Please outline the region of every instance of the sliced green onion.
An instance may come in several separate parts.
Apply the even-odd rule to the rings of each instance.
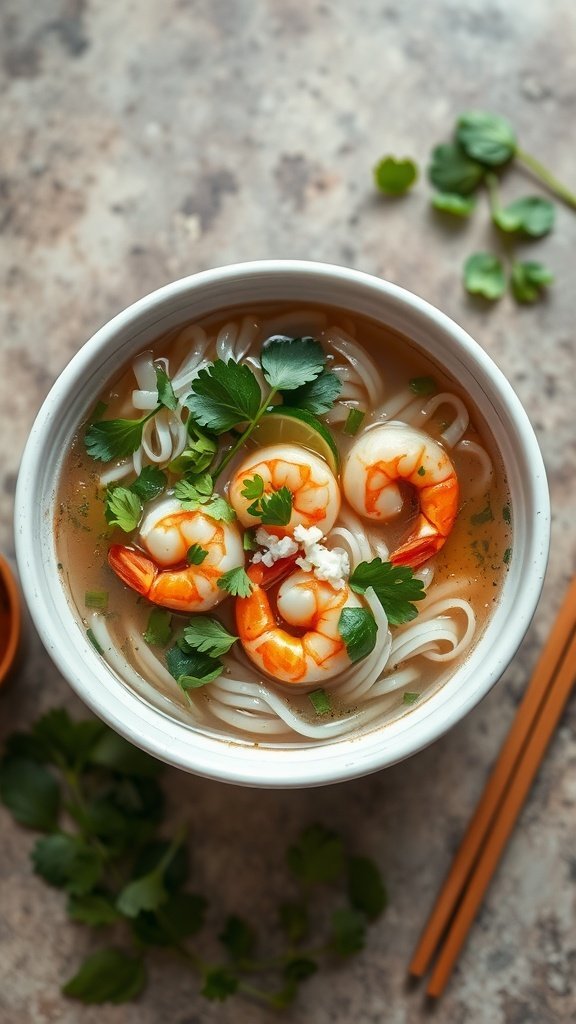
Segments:
[[[99,654],[103,655],[103,650],[101,646],[96,638],[92,629],[88,628],[86,631],[87,638]]]
[[[421,695],[419,692],[414,692],[406,691],[403,695],[403,703],[406,705],[412,705],[418,701]]]
[[[504,564],[508,565],[510,561],[512,553],[512,548],[508,547],[505,551],[503,556],[503,560]]]
[[[357,409],[351,409],[344,424],[343,432],[350,436],[355,436],[359,429],[366,415],[364,411]]]
[[[109,596],[107,591],[98,590],[85,591],[85,607],[90,608],[103,610],[107,609]]]
[[[424,376],[413,378],[409,381],[410,390],[415,394],[421,396],[429,396],[437,393],[438,389],[437,384],[434,378],[430,376]]]
[[[331,701],[327,693],[322,689],[318,689],[307,694],[316,714],[321,715],[329,713],[332,709]]]

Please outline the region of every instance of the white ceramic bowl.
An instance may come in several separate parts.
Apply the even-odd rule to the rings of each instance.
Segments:
[[[514,391],[494,363],[471,337],[441,312],[409,292],[381,280],[342,267],[295,261],[269,261],[236,265],[204,272],[168,285],[139,300],[104,326],[84,345],[61,374],[39,412],[24,453],[16,494],[17,556],[23,589],[33,620],[52,659],[81,698],[112,727],[149,753],[187,771],[232,783],[268,787],[299,787],[331,783],[367,774],[397,762],[428,745],[455,724],[485,696],[512,659],[534,613],[545,571],[549,539],[549,501],[543,462],[531,425]],[[122,365],[162,332],[226,307],[271,301],[294,301],[338,306],[374,318],[408,335],[459,381],[482,412],[501,452],[511,494],[514,532],[513,555],[499,604],[478,643],[454,676],[420,706],[392,722],[347,738],[274,747],[209,736],[135,693],[113,673],[88,642],[69,601],[58,571],[53,528],[55,491],[63,455],[76,428],[93,406],[94,400]]]

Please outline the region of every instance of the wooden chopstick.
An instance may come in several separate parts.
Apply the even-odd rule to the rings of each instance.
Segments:
[[[452,923],[427,989],[428,994],[436,997],[441,994],[472,920],[497,863],[570,692],[576,670],[567,652],[573,650],[573,634],[576,624],[576,578],[570,586],[548,640],[541,654],[510,731],[412,958],[409,968],[411,974],[420,976],[426,972],[452,918]],[[540,724],[540,715],[543,723],[554,719],[548,734]],[[508,799],[516,801],[520,798],[512,812]],[[534,762],[534,749],[541,751]]]

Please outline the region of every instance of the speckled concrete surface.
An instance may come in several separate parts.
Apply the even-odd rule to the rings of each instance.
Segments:
[[[526,148],[546,158],[561,178],[576,185],[572,132],[576,87],[576,9],[566,0],[493,0],[486,2],[363,0],[305,4],[298,0],[130,0],[102,4],[83,0],[4,0],[0,10],[0,217],[1,333],[0,413],[2,432],[0,548],[10,555],[12,496],[21,451],[35,412],[61,368],[93,330],[135,298],[177,276],[235,260],[280,256],[318,259],[350,265],[400,282],[443,308],[474,335],[509,376],[533,418],[549,471],[554,515],[551,563],[543,600],[520,654],[490,697],[442,741],[409,762],[374,777],[320,791],[271,793],[238,790],[172,773],[168,776],[174,807],[193,808],[196,872],[240,911],[248,906],[265,914],[269,899],[259,880],[298,826],[318,817],[341,828],[380,862],[391,892],[390,910],[373,931],[367,951],[341,973],[314,978],[286,1020],[319,1024],[410,1024],[427,1018],[420,993],[404,986],[408,956],[510,721],[524,684],[575,564],[574,319],[573,251],[576,239],[575,215],[561,208],[555,232],[535,249],[557,274],[550,299],[534,309],[517,308],[508,297],[489,311],[463,294],[458,271],[464,256],[488,240],[481,215],[470,225],[447,229],[429,211],[426,185],[399,202],[379,201],[371,189],[370,167],[382,152],[408,153],[423,161],[461,108],[481,105],[510,115]],[[547,1024],[576,1021],[576,738],[576,708],[572,701],[436,1019],[451,1024]],[[64,918],[62,897],[32,876],[27,856],[32,839],[2,811],[0,815],[0,1021],[4,1024],[151,1024],[160,1020],[176,1024],[259,1024],[277,1018],[247,1003],[206,1004],[180,969],[158,962],[148,991],[136,1006],[82,1009],[61,999],[58,988],[90,940]],[[0,733],[27,725],[39,711],[63,703],[76,712],[80,707],[32,637],[20,678],[1,696]],[[527,187],[519,177],[508,185],[511,196]]]

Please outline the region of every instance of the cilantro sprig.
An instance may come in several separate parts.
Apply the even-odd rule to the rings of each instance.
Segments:
[[[412,569],[407,566],[396,566],[389,562],[384,562],[377,556],[372,561],[359,563],[349,577],[349,586],[357,593],[364,594],[369,587],[373,589],[387,616],[390,625],[399,625],[410,621],[416,617],[418,612],[414,602],[424,599],[425,595],[424,583],[415,578]]]
[[[292,515],[293,499],[292,492],[285,486],[276,490],[266,493],[263,479],[260,474],[255,474],[254,477],[245,479],[241,494],[251,502],[247,509],[249,514],[260,519],[261,523],[265,525],[279,525],[283,526],[288,524]]]
[[[463,284],[468,292],[492,302],[499,300],[508,288],[517,303],[533,303],[542,297],[554,279],[550,270],[540,262],[515,260],[513,252],[514,242],[542,238],[553,229],[556,211],[554,203],[543,195],[525,195],[503,205],[499,193],[500,178],[513,166],[522,165],[557,199],[576,211],[576,194],[559,181],[549,169],[520,146],[515,130],[508,120],[500,115],[480,110],[469,110],[457,117],[452,139],[435,147],[432,152],[428,170],[428,178],[436,191],[432,199],[432,206],[442,214],[468,219],[477,206],[476,195],[484,191],[488,199],[489,212],[502,253],[481,251],[471,254],[464,265]],[[388,176],[394,188],[395,164],[391,157],[378,163],[374,170],[376,185],[386,191]]]
[[[344,642],[350,661],[354,663],[367,657],[373,650],[376,644],[378,630],[374,616],[368,608],[345,608],[341,611],[338,623],[338,631]]]
[[[84,442],[88,455],[98,461],[107,462],[128,457],[134,453],[141,445],[144,426],[150,420],[164,407],[174,411],[178,405],[170,380],[164,369],[155,366],[157,385],[157,406],[144,416],[136,419],[117,418],[108,420],[91,418],[84,436]],[[102,403],[101,407],[105,412],[106,406]]]
[[[201,511],[215,520],[219,521],[232,522],[236,517],[234,509],[224,498],[213,491],[213,477],[206,472],[178,481],[174,489],[174,496],[181,501],[183,509],[194,511]]]
[[[385,911],[387,895],[375,862],[346,848],[339,834],[318,823],[305,828],[285,853],[289,879],[282,883],[277,909],[279,927],[260,918],[257,927],[233,910],[210,906],[209,895],[189,888],[189,860],[185,827],[165,837],[165,797],[159,781],[162,765],[95,720],[73,721],[63,709],[55,709],[36,722],[29,732],[9,735],[0,767],[0,799],[21,825],[43,833],[32,848],[31,859],[36,876],[66,895],[68,916],[73,922],[95,929],[96,945],[61,988],[64,995],[85,1005],[122,1004],[141,997],[149,982],[149,969],[159,951],[176,953],[182,968],[196,975],[202,996],[220,1002],[237,993],[276,1010],[292,1005],[304,981],[325,966],[344,962],[365,946],[369,925]],[[215,899],[228,887],[221,885]]]

